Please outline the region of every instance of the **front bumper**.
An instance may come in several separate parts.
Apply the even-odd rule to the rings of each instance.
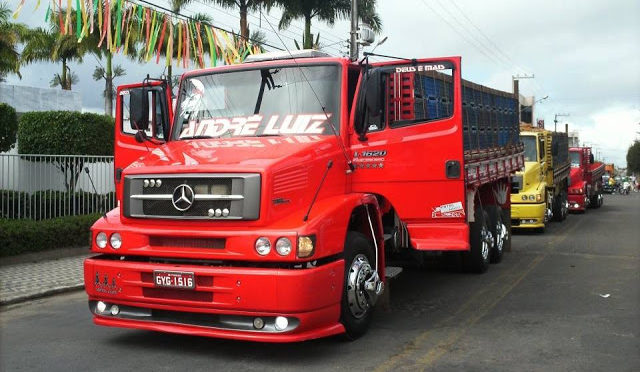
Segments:
[[[511,224],[512,228],[518,229],[541,228],[545,227],[544,218],[546,210],[546,203],[516,203],[512,202],[511,207]]]
[[[294,269],[195,265],[191,264],[161,264],[157,263],[113,260],[102,255],[85,260],[85,287],[89,297],[89,306],[94,316],[94,322],[99,325],[141,329],[174,333],[255,341],[282,342],[292,342],[324,337],[344,332],[344,327],[339,322],[343,278],[344,260],[338,260],[314,268]],[[194,272],[196,287],[191,290],[156,287],[153,280],[153,270]],[[288,319],[288,326],[282,330],[274,328],[274,321],[279,315]],[[264,322],[264,328],[256,329],[252,322],[258,317]],[[98,300],[107,303],[107,308],[103,312],[97,309]],[[110,310],[117,304],[118,311],[114,315]]]
[[[588,205],[588,199],[586,195],[584,194],[568,194],[569,211],[585,211]]]

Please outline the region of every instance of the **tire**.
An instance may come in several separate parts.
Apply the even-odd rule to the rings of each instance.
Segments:
[[[341,310],[340,321],[343,325],[346,332],[344,337],[348,340],[355,340],[366,333],[371,322],[374,308],[370,306],[366,300],[366,292],[362,286],[365,279],[369,277],[368,273],[373,271],[375,263],[375,256],[370,242],[363,234],[351,231],[347,233],[344,250],[345,271],[341,304]],[[352,283],[356,283],[356,287],[353,287]]]
[[[497,263],[501,262],[504,251],[505,244],[508,239],[508,232],[503,220],[502,210],[497,206],[489,206],[485,209],[489,219],[489,230],[493,237],[493,246],[490,252],[490,263]]]
[[[511,250],[512,236],[511,215],[511,208],[510,207],[502,210],[503,222],[507,228],[507,240],[503,249],[503,252],[510,252]]]
[[[488,214],[477,206],[474,212],[475,222],[470,223],[470,251],[463,254],[463,262],[465,270],[469,272],[480,273],[486,272],[490,263],[490,253],[493,242],[488,235],[491,235],[488,224],[489,218]]]
[[[556,198],[554,202],[553,209],[553,220],[560,222],[566,219],[568,212],[567,199],[567,195],[565,191],[561,191]]]

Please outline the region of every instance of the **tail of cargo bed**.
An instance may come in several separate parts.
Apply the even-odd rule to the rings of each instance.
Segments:
[[[463,120],[463,141],[465,153],[472,154],[489,150],[514,146],[519,143],[519,128],[517,106],[517,99],[514,94],[504,92],[489,88],[467,81],[463,81],[462,92]]]

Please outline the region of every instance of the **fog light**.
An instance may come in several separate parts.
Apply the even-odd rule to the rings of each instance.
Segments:
[[[276,242],[276,249],[277,253],[283,256],[284,256],[288,255],[291,251],[292,249],[292,245],[291,240],[285,237],[281,237],[283,238],[279,238]]]
[[[113,233],[110,238],[110,243],[112,248],[114,249],[118,249],[121,247],[122,243],[122,239],[120,234],[118,233]]]
[[[315,246],[315,236],[314,235],[310,236],[301,236],[298,238],[297,255],[300,258],[305,258],[310,257],[314,254]]]
[[[105,302],[99,301],[96,306],[96,310],[100,313],[103,313],[106,309],[107,306]]]
[[[527,195],[522,195],[522,200],[525,201],[527,200]]]
[[[155,187],[155,183],[156,183],[154,179],[150,179],[152,180],[149,180],[149,187]]]
[[[256,240],[255,247],[257,253],[262,256],[266,255],[270,252],[271,248],[271,244],[268,238],[264,237],[261,237]]]
[[[96,245],[101,249],[106,247],[107,243],[107,234],[103,232],[101,232],[97,234],[96,239]]]
[[[258,317],[256,317],[253,321],[253,325],[255,329],[262,329],[264,326],[264,321],[262,318]]]
[[[145,187],[145,188],[149,186],[149,180],[147,179],[146,178],[143,182],[143,187]]]
[[[574,205],[574,208],[579,208],[579,204],[578,203],[574,203],[573,207]]]
[[[535,200],[535,196],[533,195],[529,195],[529,200],[531,201]]]
[[[286,317],[278,316],[275,320],[275,326],[276,330],[281,331],[287,328],[288,324],[288,321]]]
[[[112,305],[111,309],[110,311],[113,316],[118,315],[119,313],[119,306],[117,305]]]

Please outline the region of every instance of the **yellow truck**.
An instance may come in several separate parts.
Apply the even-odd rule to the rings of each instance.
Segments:
[[[513,228],[526,229],[536,229],[542,232],[545,228],[546,223],[551,220],[561,221],[565,219],[568,213],[568,189],[570,166],[570,162],[568,154],[568,137],[566,132],[555,132],[529,126],[521,125],[520,139],[524,143],[525,171],[517,172],[512,181],[514,190],[511,195],[511,223]]]

